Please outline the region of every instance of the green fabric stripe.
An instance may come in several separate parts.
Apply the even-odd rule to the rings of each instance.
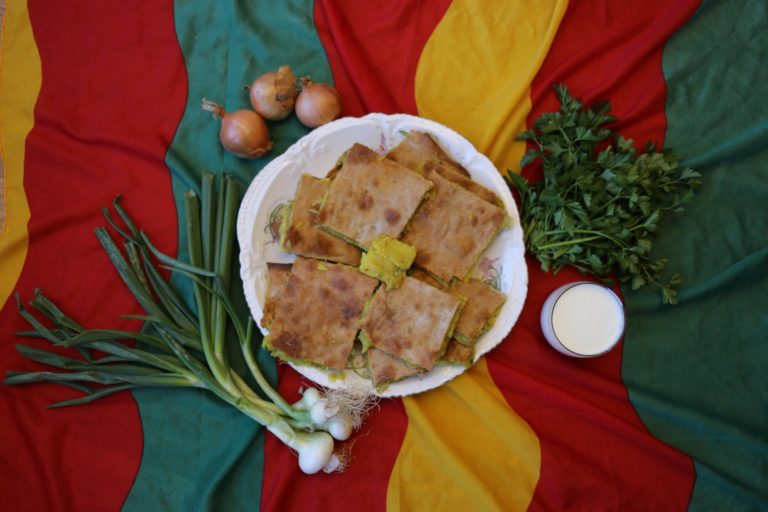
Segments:
[[[668,86],[666,146],[674,149],[705,176],[703,187],[687,211],[664,226],[654,252],[669,258],[671,266],[685,274],[678,307],[661,307],[653,290],[624,291],[629,316],[623,358],[623,375],[631,400],[652,434],[692,456],[697,476],[689,510],[768,510],[768,447],[765,435],[768,430],[768,372],[765,367],[768,354],[768,128],[768,66],[768,3],[745,0],[726,2],[705,0],[693,18],[666,44],[663,60],[663,72]]]
[[[171,171],[180,229],[185,225],[182,194],[191,186],[198,190],[201,173],[205,170],[229,173],[237,177],[243,191],[263,166],[308,132],[293,116],[278,123],[270,123],[270,132],[274,142],[273,150],[264,158],[254,161],[243,160],[224,152],[218,140],[219,122],[199,107],[204,96],[231,110],[250,107],[244,86],[263,73],[288,64],[298,76],[309,75],[316,81],[331,82],[332,74],[314,26],[312,1],[289,0],[257,3],[243,1],[192,2],[176,1],[175,24],[187,71],[188,93],[186,109],[165,160]],[[258,510],[262,480],[264,432],[260,427],[211,395],[201,391],[173,391],[141,390],[134,393],[140,412],[144,434],[144,453],[137,477],[124,506],[124,510]],[[258,357],[267,368],[272,381],[276,379],[274,360],[263,350]],[[186,259],[187,251],[184,230],[179,229],[179,258]],[[234,275],[232,287],[243,287],[238,275]],[[236,304],[243,313],[247,308],[243,299]]]

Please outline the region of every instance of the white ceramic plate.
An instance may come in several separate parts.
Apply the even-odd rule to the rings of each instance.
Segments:
[[[250,184],[240,208],[237,223],[237,233],[240,246],[240,269],[246,299],[252,316],[257,322],[262,318],[266,284],[267,263],[291,263],[295,256],[280,251],[276,240],[281,207],[294,197],[299,178],[304,173],[322,177],[333,167],[340,155],[355,143],[361,143],[383,154],[399,143],[409,130],[419,130],[431,134],[446,152],[468,170],[474,180],[495,192],[503,201],[512,226],[503,230],[483,255],[473,272],[473,276],[491,283],[508,296],[493,327],[478,340],[475,351],[475,362],[505,338],[519,317],[526,297],[528,276],[524,256],[524,245],[517,207],[505,182],[493,164],[458,133],[433,121],[409,115],[370,114],[361,118],[344,118],[315,129],[266,166]],[[291,364],[295,369],[315,383],[329,388],[352,387],[385,397],[410,395],[435,388],[464,372],[465,368],[455,365],[437,365],[432,371],[393,383],[379,394],[369,381],[349,370],[343,373],[323,370],[310,366]],[[267,334],[267,330],[259,324],[262,333]]]

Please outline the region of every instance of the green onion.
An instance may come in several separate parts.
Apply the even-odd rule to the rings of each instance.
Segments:
[[[371,406],[370,397],[334,392],[323,394],[313,388],[306,389],[300,402],[290,404],[271,386],[261,371],[254,355],[252,318],[241,319],[234,308],[230,286],[235,242],[235,226],[239,196],[237,183],[229,176],[204,173],[200,198],[190,190],[184,196],[190,262],[182,262],[159,251],[123,208],[118,197],[112,205],[123,225],[119,225],[107,208],[103,210],[107,223],[123,241],[123,250],[105,227],[96,228],[95,234],[122,280],[146,314],[123,316],[144,321],[144,327],[138,332],[115,329],[89,329],[71,318],[38,289],[29,304],[54,327],[48,327],[16,297],[19,313],[33,328],[18,335],[43,339],[55,346],[72,349],[80,358],[25,345],[16,345],[20,354],[31,360],[63,371],[7,372],[4,383],[10,385],[53,382],[78,390],[83,396],[50,405],[56,407],[86,404],[109,395],[138,387],[205,388],[263,426],[298,453],[300,469],[308,473],[342,470],[346,462],[333,453],[334,439],[346,440]],[[258,385],[258,393],[229,365],[227,347],[231,337],[236,338],[250,375]],[[194,311],[190,310],[181,294],[162,278],[163,267],[191,281],[194,298]]]

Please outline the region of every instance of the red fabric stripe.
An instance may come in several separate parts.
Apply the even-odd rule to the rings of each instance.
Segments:
[[[342,97],[343,115],[359,116],[372,112],[416,114],[414,83],[416,67],[424,45],[449,5],[449,0],[426,2],[333,2],[318,0],[315,5],[315,24],[331,66],[335,84]],[[372,510],[385,510],[387,485],[407,427],[407,416],[400,400],[384,400],[358,433],[346,445],[351,446],[352,463],[343,474],[305,476],[298,470],[295,454],[289,453],[273,436],[268,436],[265,445],[265,466],[261,506],[263,510],[299,510],[311,502],[314,508],[358,509],[360,503],[373,504]],[[284,396],[298,399],[297,389],[306,383],[290,368],[283,365],[280,372],[280,391]]]
[[[164,252],[175,254],[177,234],[176,212],[164,157],[184,107],[186,88],[185,68],[174,32],[173,2],[57,2],[29,1],[29,12],[42,66],[42,84],[35,111],[35,126],[28,137],[24,181],[31,212],[29,253],[17,287],[26,302],[38,286],[74,318],[91,327],[119,326],[136,329],[138,323],[120,319],[119,314],[140,312],[91,231],[105,222],[99,210],[123,193],[124,205]],[[0,510],[119,510],[131,486],[141,458],[143,430],[132,398],[127,392],[81,408],[45,409],[48,403],[74,397],[80,394],[61,386],[41,385],[12,388],[0,385],[0,438],[2,445],[0,488]],[[29,328],[17,313],[11,299],[0,312],[0,374],[10,369],[23,370],[42,369],[40,365],[23,359],[14,351],[14,343],[45,347],[41,340],[16,338],[12,333]]]
[[[542,452],[541,475],[530,510],[686,510],[695,477],[693,466],[688,457],[652,437],[636,415],[621,379],[621,346],[605,356],[590,360],[572,360],[553,351],[542,337],[538,315],[548,294],[563,283],[583,279],[577,272],[566,270],[555,276],[541,272],[537,261],[529,258],[530,286],[526,306],[510,338],[490,355],[489,370],[512,407],[529,423],[539,438]],[[621,120],[617,130],[641,144],[648,140],[663,141],[666,125],[664,110],[666,89],[661,64],[664,43],[694,12],[699,2],[691,0],[672,4],[659,0],[637,4],[604,0],[571,2],[547,57],[532,86],[533,109],[526,123],[530,126],[539,114],[559,108],[550,85],[565,82],[573,94],[589,104],[599,99],[611,99],[613,113]],[[533,178],[539,170],[526,169],[526,175]]]
[[[361,503],[365,503],[370,511],[386,509],[386,494],[389,477],[404,436],[406,427],[406,414],[400,400],[383,400],[366,420],[362,428],[344,443],[337,443],[337,451],[347,451],[351,456],[349,468],[343,473],[306,475],[299,470],[296,455],[285,448],[274,436],[268,435],[265,444],[265,465],[262,494],[261,510],[305,510],[310,502],[313,510],[358,510]],[[287,365],[281,364],[279,392],[292,403],[300,398],[298,390],[311,384]]]
[[[450,0],[435,0],[416,2],[405,0],[392,1],[380,0],[361,2],[352,0],[336,1],[318,0],[315,5],[315,23],[332,69],[335,84],[343,99],[343,116],[361,116],[372,112],[417,114],[414,83],[417,65],[425,44],[450,4]]]

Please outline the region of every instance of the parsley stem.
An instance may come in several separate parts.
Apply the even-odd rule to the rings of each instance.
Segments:
[[[596,240],[600,238],[605,238],[615,243],[616,245],[624,247],[626,245],[620,240],[608,234],[592,230],[585,230],[577,229],[570,232],[563,230],[556,230],[548,231],[543,234],[547,235],[570,234],[581,234],[594,235],[578,239],[570,240],[566,242],[551,243],[543,246],[539,246],[539,249],[546,249],[563,245],[569,245]]]
[[[542,245],[537,247],[539,251],[540,251],[552,248],[564,246],[573,245],[598,239],[601,237],[599,236],[591,236],[582,238],[569,240]]]
[[[641,270],[648,280],[648,281],[652,283],[658,287],[663,289],[664,285],[660,282],[654,276],[649,270],[647,265],[642,265],[638,268]]]

